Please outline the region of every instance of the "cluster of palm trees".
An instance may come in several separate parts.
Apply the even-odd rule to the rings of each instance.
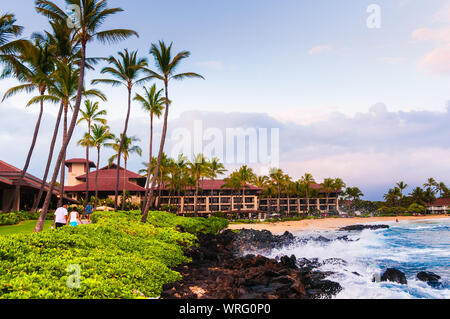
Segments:
[[[198,211],[198,198],[201,187],[201,182],[206,179],[215,180],[226,173],[224,165],[218,158],[206,159],[202,153],[195,156],[191,161],[181,153],[176,159],[168,158],[164,152],[158,170],[157,169],[157,157],[153,157],[150,163],[143,163],[145,168],[139,171],[140,174],[150,176],[156,176],[158,180],[158,196],[160,199],[163,188],[169,192],[169,207],[173,202],[173,197],[183,195],[186,189],[195,189],[194,208],[196,214]],[[143,207],[148,206],[155,207],[156,198],[151,198],[147,192],[145,195]],[[157,209],[160,208],[161,201],[158,201]]]
[[[115,209],[118,209],[118,190],[121,159],[128,140],[127,134],[131,110],[132,92],[135,87],[152,80],[162,81],[165,96],[161,99],[162,91],[154,90],[158,95],[157,102],[164,107],[164,122],[161,143],[155,166],[156,171],[160,170],[167,131],[170,101],[169,96],[169,84],[171,80],[182,80],[188,78],[203,78],[198,74],[192,72],[182,73],[175,72],[184,59],[190,56],[189,51],[172,54],[172,44],[167,45],[162,41],[156,44],[152,44],[149,52],[154,61],[156,70],[149,69],[147,58],[138,57],[138,51],[130,52],[126,50],[118,53],[118,57],[100,58],[88,58],[89,45],[96,40],[102,44],[116,43],[134,36],[138,36],[137,32],[127,29],[101,29],[105,22],[111,23],[116,14],[122,12],[122,8],[108,8],[108,0],[66,0],[66,5],[76,5],[80,9],[76,24],[68,23],[70,18],[63,9],[53,2],[45,0],[35,0],[35,7],[37,12],[48,18],[52,30],[33,34],[30,39],[19,39],[23,28],[17,25],[13,14],[0,15],[0,62],[2,66],[1,78],[12,77],[19,81],[20,85],[11,88],[3,95],[3,100],[22,92],[30,94],[36,91],[37,95],[32,98],[27,105],[39,104],[40,109],[27,158],[8,210],[12,210],[13,204],[20,193],[20,187],[29,166],[39,132],[44,111],[44,103],[51,103],[60,105],[40,194],[42,197],[50,172],[61,118],[64,117],[63,141],[56,160],[38,222],[34,231],[42,231],[43,227],[57,179],[61,174],[61,185],[64,185],[64,163],[67,150],[77,124],[86,121],[90,137],[80,144],[86,147],[86,163],[89,168],[89,146],[100,147],[106,141],[98,141],[110,135],[109,128],[92,122],[89,114],[80,113],[83,100],[94,97],[105,101],[106,97],[98,90],[87,89],[85,85],[85,73],[93,68],[102,59],[109,64],[100,71],[109,78],[95,79],[91,84],[103,83],[114,86],[125,85],[128,92],[127,114],[123,132],[117,141],[117,178],[115,194]],[[145,222],[158,178],[156,175],[148,189],[149,199],[144,207],[142,221]],[[136,96],[136,100],[146,101],[153,89],[146,90],[146,97]],[[94,108],[96,102],[90,102],[90,107]],[[152,116],[156,114],[153,109],[149,110]],[[72,116],[69,123],[69,112]]]
[[[429,178],[423,185],[423,187],[415,187],[409,195],[405,195],[404,192],[408,187],[406,183],[402,181],[397,183],[395,187],[390,189],[384,196],[384,200],[391,206],[401,206],[402,202],[408,203],[412,202],[417,203],[430,204],[435,201],[437,196],[444,197],[450,197],[450,191],[444,182],[438,182],[433,178]]]

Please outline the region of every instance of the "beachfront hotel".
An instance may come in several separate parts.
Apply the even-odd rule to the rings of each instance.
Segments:
[[[5,211],[13,198],[16,186],[18,184],[22,171],[12,165],[0,160],[0,211]],[[12,206],[12,211],[27,210],[31,208],[39,193],[42,184],[42,180],[26,172],[22,181],[20,192]],[[57,203],[61,192],[57,186],[52,192],[51,205],[53,208]],[[41,205],[47,194],[49,190],[49,186],[47,183],[44,188],[44,192],[41,201]],[[70,198],[65,195],[64,200],[68,203],[76,203]]]
[[[222,180],[204,180],[199,182],[199,194],[197,198],[198,213],[202,215],[208,215],[215,212],[239,212],[248,217],[261,217],[268,213],[277,211],[279,205],[281,213],[293,215],[305,213],[309,210],[324,213],[337,212],[339,205],[339,193],[330,193],[327,201],[325,193],[321,191],[321,186],[313,183],[312,188],[318,190],[319,198],[309,198],[309,206],[306,198],[293,198],[283,195],[279,198],[262,198],[262,189],[249,184],[245,189],[243,197],[241,192],[223,186],[226,183]],[[174,194],[165,188],[155,188],[156,206],[166,206],[177,207],[179,215],[190,215],[194,213],[195,207],[195,187],[186,188],[181,194]],[[65,161],[68,169],[68,185],[64,187],[66,193],[71,199],[79,201],[83,198],[86,190],[86,159],[73,159]],[[119,180],[119,192],[126,190],[131,197],[130,201],[134,204],[141,205],[144,198],[146,178],[134,172],[121,168]],[[98,185],[99,198],[104,199],[109,198],[114,200],[116,182],[117,166],[113,165],[98,169]],[[93,195],[95,191],[95,178],[97,171],[90,171],[89,176],[89,192]],[[95,168],[95,164],[91,161],[88,166]]]

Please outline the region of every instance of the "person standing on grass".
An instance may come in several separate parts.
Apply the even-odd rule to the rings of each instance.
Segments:
[[[69,219],[67,223],[67,225],[70,225],[72,227],[76,227],[79,225],[77,224],[82,224],[79,213],[75,210],[73,210],[70,214]]]
[[[67,224],[68,216],[67,205],[63,205],[65,206],[58,208],[55,212],[54,227],[55,225],[56,229],[63,227]]]
[[[91,216],[93,212],[93,205],[92,207],[91,203],[87,203],[89,204],[85,207],[86,216],[87,214],[88,223],[92,222],[91,221]]]

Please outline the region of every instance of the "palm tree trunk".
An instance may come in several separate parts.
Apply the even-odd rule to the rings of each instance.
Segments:
[[[58,203],[58,207],[61,207],[63,203],[64,194],[65,178],[65,167],[66,157],[66,153],[65,151],[61,165],[60,186],[60,197]],[[65,102],[64,108],[63,133],[63,144],[67,136],[68,124],[68,102]]]
[[[41,100],[40,105],[40,109],[37,122],[36,123],[33,136],[32,143],[29,149],[25,164],[15,188],[15,190],[10,202],[5,212],[11,212],[16,202],[19,197],[21,185],[26,174],[30,163],[31,159],[36,143],[38,135],[40,128],[43,112],[43,100]],[[45,94],[45,89],[41,88],[40,91],[41,96]],[[20,210],[20,204],[18,209]]]
[[[150,140],[149,161],[149,165],[147,174],[147,178],[145,190],[145,196],[142,210],[144,210],[148,199],[150,182],[151,175],[152,157],[153,137],[153,114],[154,113],[150,112]]]
[[[164,187],[163,176],[162,172],[160,173],[159,182],[158,199],[157,211],[158,210],[160,210],[161,204],[161,200],[162,188]]]
[[[89,156],[89,145],[87,145],[86,148],[86,187],[85,202],[85,206],[87,206],[88,205],[90,201],[89,194],[89,175],[90,171]],[[90,122],[88,122],[88,135],[89,137],[91,133],[91,129]]]
[[[165,81],[166,105],[165,112],[163,129],[158,157],[156,169],[156,172],[158,172],[160,168],[161,164],[162,158],[165,142],[167,131],[168,122],[169,106],[168,82],[167,80]],[[141,222],[146,223],[148,214],[149,207],[149,203],[151,203],[153,199],[153,190],[156,184],[157,180],[157,176],[154,176],[150,192],[149,199],[144,210]]]
[[[42,231],[50,203],[55,184],[58,176],[62,161],[67,149],[67,147],[72,137],[76,124],[80,108],[82,96],[82,92],[84,79],[85,70],[86,52],[86,43],[81,43],[81,59],[79,79],[77,95],[71,124],[67,135],[61,148],[56,164],[52,179],[50,185],[49,190],[46,197],[42,211],[35,227],[34,232],[40,232]]]
[[[98,210],[97,209],[98,203],[98,179],[100,160],[100,146],[97,146],[97,168],[95,178],[95,198],[94,211]]]
[[[115,196],[115,210],[117,213],[118,205],[118,190],[119,186],[120,170],[120,164],[122,151],[128,128],[128,126],[131,110],[131,98],[132,88],[131,84],[129,84],[128,89],[128,109],[126,118],[125,125],[119,149],[118,156],[118,163],[116,179]]]
[[[126,210],[125,209],[126,195],[126,179],[127,163],[127,159],[124,160],[125,168],[123,175],[123,190],[122,207],[122,211]]]
[[[58,133],[62,115],[63,111],[63,103],[61,103],[59,111],[55,125],[55,127],[52,140],[50,146],[49,154],[46,166],[44,175],[40,189],[38,195],[35,200],[33,204],[32,208],[30,212],[33,213],[37,210],[42,197],[47,180],[48,175],[53,156],[54,148],[55,146]]]
[[[196,179],[196,187],[194,201],[194,216],[197,217],[198,215],[198,192],[199,188],[198,183],[199,183],[199,179]]]

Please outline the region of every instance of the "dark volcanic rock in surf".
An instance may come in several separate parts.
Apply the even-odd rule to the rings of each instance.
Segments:
[[[271,259],[261,256],[249,255],[242,257],[236,257],[236,245],[241,243],[242,237],[230,231],[226,231],[217,236],[207,235],[198,235],[199,245],[188,250],[186,255],[192,258],[192,263],[174,269],[183,276],[183,281],[164,285],[161,297],[165,299],[299,299],[330,298],[343,289],[339,284],[325,279],[332,274],[313,270],[313,266],[321,266],[317,261],[302,260],[298,262],[295,256],[283,256],[279,260]],[[252,233],[253,238],[271,238],[267,233],[259,234]],[[285,242],[282,238],[289,240],[290,236],[285,234],[279,238],[279,243]]]
[[[402,284],[407,284],[407,282],[405,274],[397,269],[393,268],[388,268],[381,277],[381,281],[387,282],[385,281],[396,282]]]
[[[280,248],[294,243],[295,239],[294,235],[286,231],[283,235],[274,235],[269,231],[266,230],[260,231],[245,229],[239,231],[239,233],[235,234],[234,241],[234,246],[237,253],[245,253],[249,251],[266,251],[277,248]]]
[[[338,230],[343,231],[361,231],[366,229],[373,230],[383,229],[387,229],[390,227],[387,225],[353,225],[349,226],[343,227]]]
[[[418,280],[426,282],[430,282],[434,283],[438,282],[441,278],[440,276],[431,272],[424,271],[420,271],[416,276]]]

